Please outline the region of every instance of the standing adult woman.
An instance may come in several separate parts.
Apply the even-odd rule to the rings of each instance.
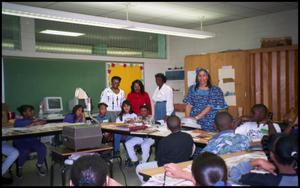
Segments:
[[[140,107],[145,105],[148,107],[149,111],[149,115],[152,115],[152,112],[150,99],[148,93],[144,90],[144,86],[142,82],[140,80],[136,80],[132,82],[131,88],[131,92],[128,94],[127,99],[128,100],[129,100],[132,106],[133,110],[135,114],[140,115]]]
[[[156,81],[157,86],[158,86],[155,90],[153,95],[152,98],[155,103],[155,115],[154,117],[155,121],[161,120],[165,120],[166,118],[166,116],[171,116],[169,115],[174,114],[173,95],[173,89],[169,86],[165,84],[167,79],[166,78],[164,74],[160,73],[159,73],[155,75]]]
[[[222,90],[218,87],[211,84],[211,78],[207,70],[202,68],[196,68],[196,75],[195,84],[189,87],[187,96],[184,98],[183,102],[186,104],[185,115],[186,118],[190,118],[196,120],[203,130],[208,131],[216,131],[216,128],[212,125],[216,114],[220,109],[224,109],[228,107],[225,102]]]

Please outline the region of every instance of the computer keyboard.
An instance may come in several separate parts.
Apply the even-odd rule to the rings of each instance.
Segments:
[[[61,114],[47,114],[46,116],[45,114],[45,119],[49,120],[60,119],[64,119],[64,116]]]

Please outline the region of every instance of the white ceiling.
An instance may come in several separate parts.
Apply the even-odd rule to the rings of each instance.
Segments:
[[[126,7],[129,3],[129,20],[139,22],[185,28],[190,29],[200,27],[200,21],[204,16],[203,25],[209,25],[226,22],[272,13],[294,9],[298,9],[298,2],[14,2],[14,3],[32,6],[78,13],[97,16],[119,19],[126,19]]]

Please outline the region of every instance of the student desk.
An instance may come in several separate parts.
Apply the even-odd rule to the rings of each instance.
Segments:
[[[80,125],[85,123],[48,123],[44,125],[31,126],[33,127],[16,128],[12,127],[8,128],[2,128],[2,140],[8,140],[25,137],[32,136],[43,136],[60,134],[61,133],[64,126],[73,125]]]
[[[145,169],[139,173],[141,174],[141,175],[148,178],[155,175],[160,174],[165,172],[164,167],[157,167],[159,168]],[[233,157],[241,156],[247,154],[260,153],[258,154],[264,155],[263,152],[253,151],[239,151],[241,152],[237,152],[228,154],[220,155],[221,158],[225,159]],[[185,168],[192,164],[192,160],[189,161],[178,163],[178,166],[182,168]]]
[[[51,152],[52,162],[50,172],[50,186],[53,186],[54,174],[54,168],[55,164],[59,163],[62,168],[61,167],[61,171],[62,185],[65,186],[65,172],[67,167],[64,162],[65,160],[66,159],[73,154],[88,153],[96,152],[97,153],[107,152],[111,152],[113,151],[113,147],[110,145],[104,145],[104,144],[99,148],[91,149],[87,149],[78,151],[74,151],[67,148],[63,146],[57,147],[53,147],[51,148]],[[112,164],[109,160],[105,160],[110,164],[110,174],[112,177]]]
[[[118,125],[126,125],[128,124],[120,123],[114,123],[111,122],[107,123],[103,123],[101,124],[101,128],[103,132],[105,131],[107,132],[123,134],[140,137],[149,137],[153,138],[158,139],[168,136],[170,133],[170,131],[163,130],[158,128],[157,129],[154,127],[163,127],[161,126],[153,125],[152,128],[157,130],[147,132],[149,131],[145,130],[130,132],[130,131],[123,128],[118,127]],[[211,132],[203,131],[204,130],[195,129],[187,131],[183,128],[182,132],[186,132],[192,136],[195,144],[200,145],[205,145],[209,142],[207,141],[212,138],[215,133]]]

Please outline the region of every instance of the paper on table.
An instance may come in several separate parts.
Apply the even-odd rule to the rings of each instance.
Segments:
[[[238,156],[234,156],[229,158],[224,159],[226,164],[228,168],[229,171],[233,166],[234,166],[238,165],[240,162],[249,161],[253,159],[260,158],[268,160],[267,159],[267,158],[264,152],[259,151],[257,152],[253,152],[251,153]]]

